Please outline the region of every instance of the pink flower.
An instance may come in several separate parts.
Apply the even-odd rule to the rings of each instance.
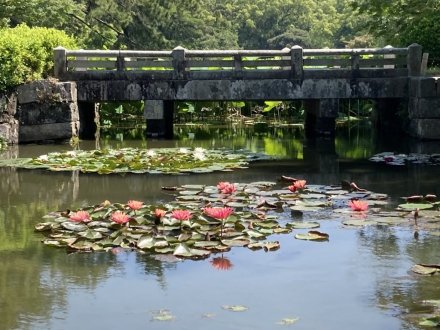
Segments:
[[[143,205],[143,202],[134,200],[129,200],[127,203],[127,204],[132,210],[136,210],[140,209]]]
[[[219,182],[217,185],[217,187],[220,191],[221,193],[226,194],[231,194],[236,191],[236,188],[234,184],[227,182]]]
[[[86,211],[81,211],[83,210],[79,211],[78,211],[70,215],[70,220],[76,222],[87,222],[91,221],[91,219],[89,213]]]
[[[294,182],[293,185],[288,186],[288,189],[292,192],[296,192],[297,190],[304,189],[306,184],[306,180],[298,180]]]
[[[155,208],[154,214],[157,219],[161,219],[166,213],[166,211],[158,208],[156,210]]]
[[[114,211],[116,212],[112,213],[111,218],[112,221],[119,224],[124,224],[130,221],[130,217],[128,215],[121,211]]]
[[[192,215],[190,211],[186,210],[176,210],[172,211],[172,217],[178,220],[183,221],[188,220],[190,219]]]
[[[229,217],[234,211],[232,208],[228,207],[205,207],[203,210],[203,212],[207,215],[211,217],[219,220],[223,220]]]
[[[368,202],[366,201],[358,200],[354,200],[354,199],[349,201],[349,205],[353,211],[366,211],[368,208]]]

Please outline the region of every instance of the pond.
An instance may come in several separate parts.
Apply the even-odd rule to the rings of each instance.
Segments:
[[[0,168],[0,317],[2,329],[114,329],[118,328],[179,329],[272,329],[288,327],[296,329],[425,329],[418,324],[425,314],[431,314],[435,307],[423,302],[440,299],[440,275],[422,276],[410,272],[412,266],[419,263],[438,264],[440,257],[440,238],[421,231],[416,240],[412,226],[373,226],[350,228],[343,226],[341,221],[320,219],[321,230],[331,236],[327,242],[314,242],[295,239],[292,233],[273,236],[282,247],[275,251],[254,251],[237,246],[222,255],[231,262],[215,268],[212,261],[221,253],[202,260],[177,260],[117,248],[109,252],[69,253],[62,249],[48,247],[41,243],[42,235],[33,229],[46,213],[100,203],[106,200],[124,203],[130,199],[153,203],[163,203],[173,199],[172,194],[161,187],[191,184],[215,185],[221,181],[249,183],[255,181],[276,181],[283,175],[304,179],[313,184],[339,184],[343,180],[354,182],[360,187],[390,196],[392,206],[403,202],[401,197],[417,194],[440,194],[439,182],[440,166],[422,165],[393,166],[367,161],[370,156],[383,151],[440,153],[439,143],[413,141],[398,137],[379,137],[371,133],[371,128],[357,125],[347,129],[339,129],[335,143],[325,139],[312,142],[305,142],[301,129],[294,127],[281,127],[262,130],[243,127],[176,127],[176,140],[168,141],[147,140],[135,132],[103,133],[99,142],[81,140],[80,149],[94,149],[98,143],[102,147],[189,147],[246,149],[278,156],[277,160],[267,160],[250,163],[249,168],[225,172],[186,175],[118,174],[103,175],[8,168]],[[35,157],[49,152],[72,150],[68,144],[14,146],[0,154],[0,158]],[[312,215],[306,215],[307,220],[314,220]]]

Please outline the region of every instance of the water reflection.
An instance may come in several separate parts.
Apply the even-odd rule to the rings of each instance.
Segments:
[[[439,276],[424,277],[411,275],[408,271],[414,263],[434,263],[438,261],[440,239],[421,233],[419,240],[414,240],[412,231],[404,228],[382,227],[342,230],[339,223],[322,223],[323,230],[331,235],[330,243],[323,245],[300,242],[287,235],[280,238],[282,248],[278,251],[268,253],[234,249],[229,253],[209,260],[177,262],[174,258],[166,259],[119,250],[107,253],[67,254],[62,250],[48,248],[40,243],[41,236],[32,229],[47,212],[100,203],[105,200],[124,203],[131,199],[154,203],[165,203],[174,197],[160,187],[188,184],[214,184],[220,181],[245,182],[266,180],[274,181],[281,175],[303,178],[311,183],[332,184],[345,180],[356,183],[361,187],[390,194],[395,204],[402,202],[400,196],[432,193],[440,195],[438,179],[440,167],[415,166],[394,168],[365,161],[369,155],[382,151],[400,151],[413,150],[439,152],[432,143],[403,143],[398,146],[379,144],[374,137],[362,135],[362,129],[351,130],[350,134],[339,133],[334,144],[332,140],[303,141],[301,130],[294,128],[274,128],[269,131],[220,128],[187,127],[178,132],[179,138],[172,141],[153,141],[141,139],[102,139],[102,146],[173,147],[187,146],[243,148],[280,155],[280,160],[253,163],[245,170],[198,175],[106,175],[0,168],[0,327],[6,329],[65,329],[116,326],[149,327],[149,309],[171,308],[177,315],[178,323],[171,326],[183,329],[207,327],[213,329],[271,328],[282,317],[299,315],[304,329],[322,328],[339,329],[355,324],[358,329],[381,328],[394,329],[417,328],[416,312],[429,312],[433,308],[420,303],[427,299],[439,299],[440,293]],[[8,149],[1,158],[31,157],[49,152],[72,149],[68,144],[58,145],[28,145]],[[226,314],[209,324],[194,316],[214,310],[221,304],[248,303],[251,308],[245,316]],[[81,148],[95,148],[94,142],[82,141]],[[121,314],[121,303],[132,314]],[[397,316],[409,321],[402,324],[395,320]],[[360,324],[365,317],[372,321],[368,324]],[[83,306],[85,302],[92,303],[93,309]],[[217,269],[227,270],[233,268],[232,272],[216,272]]]

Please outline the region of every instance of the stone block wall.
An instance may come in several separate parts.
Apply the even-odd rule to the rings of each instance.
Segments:
[[[440,77],[419,77],[417,78],[411,78],[410,85],[410,94],[408,108],[409,125],[408,130],[409,134],[420,139],[440,139]]]
[[[7,142],[9,144],[17,144],[19,141],[19,126],[18,121],[15,117],[17,108],[17,98],[16,94],[11,92],[6,94],[0,95],[0,138]]]
[[[19,132],[18,139],[20,143],[50,140],[56,140],[69,139],[73,136],[77,136],[79,131],[79,121],[78,106],[76,100],[76,87],[75,83],[69,82],[59,82],[51,80],[42,80],[19,86],[17,89],[17,94],[18,108],[16,116],[19,123]]]

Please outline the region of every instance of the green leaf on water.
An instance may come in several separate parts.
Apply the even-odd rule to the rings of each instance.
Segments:
[[[320,224],[317,222],[289,222],[291,223],[287,223],[286,226],[289,227],[296,229],[307,229],[316,228],[320,227]]]
[[[153,314],[152,319],[152,320],[157,321],[171,321],[175,319],[175,316],[168,310],[160,310],[152,313]]]
[[[294,324],[300,319],[298,318],[284,318],[280,320],[281,321],[276,322],[276,324],[286,326]]]
[[[325,233],[317,231],[310,231],[306,234],[296,234],[295,237],[297,239],[303,240],[322,241],[328,241],[329,237],[329,235]]]
[[[424,275],[430,275],[440,272],[440,265],[430,264],[415,264],[411,269],[411,271],[417,274]]]
[[[235,312],[243,312],[248,310],[248,307],[247,307],[243,305],[222,305],[222,308],[225,310],[227,310]]]
[[[402,204],[398,205],[398,208],[405,210],[414,210],[418,208],[420,210],[424,209],[428,209],[433,208],[433,206],[432,204],[420,203],[405,203],[407,204]]]

